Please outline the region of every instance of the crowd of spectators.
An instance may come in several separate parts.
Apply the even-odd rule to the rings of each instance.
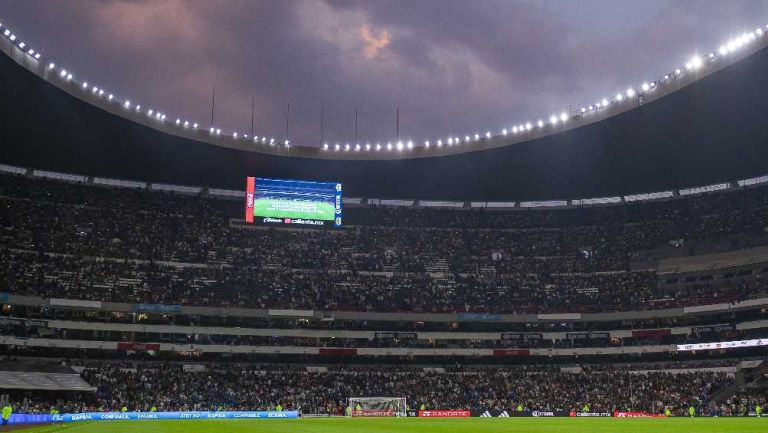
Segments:
[[[286,409],[294,409],[306,414],[343,414],[349,397],[405,397],[410,408],[447,409],[482,410],[514,410],[521,405],[525,411],[582,410],[587,405],[592,412],[643,411],[662,413],[668,409],[678,415],[688,414],[688,407],[694,407],[698,414],[728,413],[728,405],[715,405],[713,395],[734,381],[725,373],[701,370],[686,372],[666,373],[661,371],[641,372],[617,369],[563,371],[559,369],[533,368],[486,368],[412,369],[379,367],[365,368],[344,367],[314,370],[246,365],[131,365],[99,364],[86,367],[80,375],[98,390],[94,393],[84,393],[77,399],[44,400],[27,395],[27,410],[47,411],[55,405],[62,412],[103,411],[149,411],[153,407],[161,411],[190,410],[268,410],[280,405]]]
[[[699,239],[738,234],[754,237],[764,232],[768,211],[768,189],[758,188],[661,202],[581,209],[496,212],[492,211],[373,208],[349,208],[346,220],[351,226],[340,230],[299,230],[241,226],[229,220],[242,214],[240,203],[199,197],[127,189],[89,186],[3,175],[0,185],[0,282],[3,291],[17,294],[92,300],[256,308],[301,308],[330,310],[543,312],[628,310],[660,308],[672,305],[738,301],[765,293],[766,285],[760,281],[730,281],[720,285],[661,287],[653,271],[630,271],[630,262],[647,250],[680,239]]]

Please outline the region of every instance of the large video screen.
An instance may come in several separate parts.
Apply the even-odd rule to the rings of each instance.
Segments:
[[[342,184],[335,182],[316,182],[248,177],[246,184],[246,198],[245,221],[249,223],[260,222],[267,223],[320,226],[331,223],[335,227],[340,227],[342,223]]]

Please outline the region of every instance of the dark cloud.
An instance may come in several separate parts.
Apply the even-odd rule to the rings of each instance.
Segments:
[[[633,2],[610,0],[551,1],[469,0],[372,1],[226,0],[72,0],[56,2],[41,0],[6,0],[0,4],[0,19],[79,76],[152,107],[208,123],[211,89],[216,88],[216,124],[223,128],[249,132],[251,99],[255,99],[255,128],[277,138],[284,136],[287,105],[291,104],[291,140],[304,144],[319,144],[321,106],[325,114],[325,138],[331,142],[354,142],[354,112],[359,107],[359,139],[387,142],[395,137],[395,106],[401,109],[401,137],[418,140],[499,129],[597,100],[674,68],[692,54],[715,48],[722,40],[768,21],[768,1],[652,0]]]

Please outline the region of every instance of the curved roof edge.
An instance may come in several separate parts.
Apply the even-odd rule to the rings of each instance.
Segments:
[[[504,129],[505,133],[456,137],[446,137],[438,147],[437,141],[425,146],[398,143],[388,149],[364,151],[350,146],[328,148],[282,143],[272,138],[260,137],[256,141],[247,135],[232,132],[222,134],[220,129],[208,128],[188,120],[166,118],[166,114],[154,111],[148,107],[137,106],[126,99],[121,99],[86,81],[78,79],[61,67],[49,62],[34,51],[19,46],[19,39],[0,36],[0,49],[17,63],[35,75],[77,99],[99,108],[115,116],[132,121],[162,133],[206,143],[221,147],[271,155],[334,160],[393,160],[430,158],[489,150],[527,142],[555,135],[607,120],[665,97],[768,47],[768,31],[759,30],[757,36],[735,49],[717,54],[713,52],[697,60],[697,64],[683,66],[650,83],[648,88],[639,89],[617,99],[618,95],[598,103],[596,108],[592,107],[573,110],[552,122],[544,120],[536,124],[520,124],[520,133],[513,133],[511,129]],[[749,39],[747,34],[740,37]],[[453,144],[455,138],[459,144]]]

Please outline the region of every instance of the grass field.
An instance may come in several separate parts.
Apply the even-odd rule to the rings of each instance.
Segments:
[[[187,420],[137,421],[103,421],[41,426],[21,431],[25,433],[85,433],[89,432],[110,433],[277,433],[427,433],[450,432],[483,433],[487,432],[586,433],[663,433],[682,432],[687,433],[718,432],[761,433],[768,432],[768,418],[679,418],[657,419],[619,418],[495,418],[431,419],[405,418],[349,419],[345,418],[278,420],[205,420],[191,421]]]
[[[333,204],[322,202],[308,202],[284,200],[266,199],[258,199],[254,201],[254,216],[261,217],[290,218],[295,219],[300,218],[304,219],[327,220],[334,220],[335,216],[335,208]]]

